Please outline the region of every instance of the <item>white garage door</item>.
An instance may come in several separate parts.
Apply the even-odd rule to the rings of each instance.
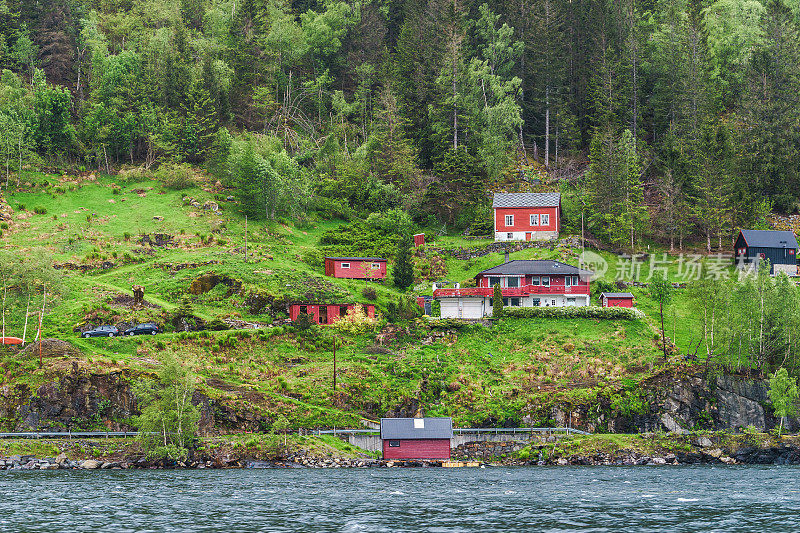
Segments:
[[[458,299],[452,298],[446,298],[440,300],[441,308],[441,318],[459,318],[459,310]]]
[[[471,299],[467,300],[461,299],[461,318],[474,319],[478,319],[483,318],[482,299]]]

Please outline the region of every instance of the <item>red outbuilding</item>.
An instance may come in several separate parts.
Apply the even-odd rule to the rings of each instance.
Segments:
[[[289,315],[291,320],[296,321],[300,313],[304,313],[312,316],[315,323],[323,325],[331,324],[348,313],[352,309],[359,305],[363,310],[365,315],[371,318],[375,318],[375,306],[372,304],[338,304],[310,303],[306,302],[304,303],[293,303],[289,304]]]
[[[425,234],[423,233],[413,235],[415,247],[417,248],[421,246],[425,245]]]
[[[387,270],[387,260],[383,258],[373,257],[325,257],[325,275],[337,278],[376,280],[381,280],[386,278]]]
[[[606,292],[600,294],[601,307],[620,307],[631,308],[635,306],[633,302],[634,296],[630,293],[604,293]]]
[[[420,460],[425,459],[446,460],[450,458],[450,445],[453,434],[452,425],[452,419],[448,417],[435,417],[433,418],[382,418],[380,427],[383,452],[383,458],[389,460]]]
[[[495,193],[493,199],[495,241],[524,241],[557,239],[560,231],[560,220],[561,214],[560,193]]]

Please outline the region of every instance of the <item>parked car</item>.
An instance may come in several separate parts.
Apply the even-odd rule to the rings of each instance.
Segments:
[[[83,332],[80,336],[84,338],[95,337],[113,337],[119,335],[119,330],[115,326],[107,325],[103,325],[95,328],[91,330]]]
[[[139,335],[155,335],[160,332],[159,328],[156,324],[152,323],[145,323],[141,324],[138,324],[135,326],[126,330],[123,334],[128,336]]]

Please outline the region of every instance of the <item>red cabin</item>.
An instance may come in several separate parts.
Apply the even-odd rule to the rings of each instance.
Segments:
[[[557,239],[560,231],[560,218],[561,214],[560,193],[495,193],[493,200],[495,241],[524,241]]]
[[[345,316],[348,312],[357,306],[361,306],[368,318],[375,318],[375,306],[372,304],[332,304],[310,303],[293,303],[289,305],[289,315],[291,320],[296,321],[300,313],[305,313],[313,316],[315,324],[328,325],[333,323],[341,317]]]
[[[413,236],[414,240],[414,244],[417,249],[421,246],[425,245],[425,235],[424,233],[420,233]]]
[[[601,307],[621,307],[630,308],[634,307],[633,301],[634,297],[631,293],[601,293],[600,295]]]
[[[386,278],[387,270],[387,260],[383,258],[373,257],[325,257],[325,275],[337,278],[376,280],[381,280]]]
[[[452,419],[448,417],[438,417],[434,418],[382,418],[380,427],[384,459],[401,460],[421,460],[425,459],[446,460],[450,458],[450,443],[453,435],[452,424]]]

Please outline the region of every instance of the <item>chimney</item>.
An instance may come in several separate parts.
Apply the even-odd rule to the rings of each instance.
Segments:
[[[510,261],[509,251],[505,251],[504,258],[504,262],[507,263]]]

